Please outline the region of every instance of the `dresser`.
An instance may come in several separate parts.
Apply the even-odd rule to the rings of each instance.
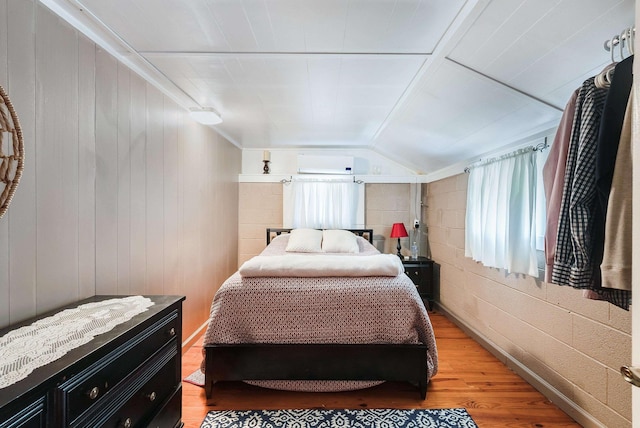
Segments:
[[[181,356],[182,296],[146,296],[154,303],[145,311],[99,335],[89,342],[72,349],[58,359],[34,370],[24,379],[0,389],[0,428],[17,427],[181,427],[182,392],[181,387]],[[64,309],[124,296],[95,296],[0,331],[0,337],[17,328],[33,324],[37,320],[52,316]]]
[[[416,286],[420,295],[427,305],[427,309],[432,310],[433,308],[434,295],[433,284],[433,260],[428,258],[419,256],[417,259],[401,259],[406,273],[411,279]]]

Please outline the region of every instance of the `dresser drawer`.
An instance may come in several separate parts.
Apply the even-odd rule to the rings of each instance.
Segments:
[[[174,339],[180,330],[180,320],[176,311],[174,311],[138,334],[134,338],[107,355],[58,387],[60,399],[66,404],[65,424],[73,424],[76,419],[84,413],[89,411],[106,397],[110,395],[112,390],[148,359],[155,352]]]
[[[46,427],[46,398],[44,397],[39,399],[12,415],[7,419],[3,420],[0,416],[0,428],[31,428]]]
[[[166,402],[155,417],[146,425],[150,428],[172,428],[181,427],[182,393],[181,386],[178,387]]]
[[[174,341],[166,346],[145,364],[133,373],[122,383],[110,391],[109,400],[104,400],[79,418],[70,426],[74,427],[102,427],[123,428],[146,427],[150,421],[174,393],[179,382],[180,361]]]
[[[423,280],[423,272],[421,267],[417,266],[413,267],[409,266],[409,267],[405,266],[405,272],[410,278],[414,283],[418,289]]]

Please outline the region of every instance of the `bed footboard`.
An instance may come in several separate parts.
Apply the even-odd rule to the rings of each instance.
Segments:
[[[419,389],[421,399],[426,399],[427,379],[427,346],[421,344],[413,345],[395,344],[391,345],[369,344],[346,345],[342,344],[205,344],[205,387],[207,399],[211,399],[214,383],[221,381],[262,380],[325,380],[406,381],[416,385]]]

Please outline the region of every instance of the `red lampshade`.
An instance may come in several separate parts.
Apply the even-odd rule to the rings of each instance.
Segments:
[[[403,223],[394,223],[392,227],[391,233],[390,236],[392,238],[399,238],[408,237],[408,234],[406,229]]]

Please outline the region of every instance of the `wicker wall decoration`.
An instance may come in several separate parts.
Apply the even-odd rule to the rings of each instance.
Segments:
[[[2,86],[0,86],[0,198],[0,217],[2,217],[6,212],[17,187],[24,167],[24,148],[22,131],[19,122],[18,117],[8,96]]]

